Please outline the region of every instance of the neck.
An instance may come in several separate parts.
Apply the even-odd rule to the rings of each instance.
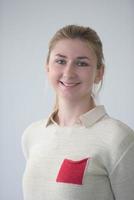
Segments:
[[[74,101],[76,102],[70,102],[69,100],[69,102],[62,99],[59,99],[58,106],[59,104],[58,109],[58,111],[54,118],[55,121],[61,126],[67,126],[72,125],[77,121],[78,117],[86,112],[87,112],[96,106],[95,105],[95,104],[93,100],[89,95],[87,98],[85,98],[82,100],[78,102]]]

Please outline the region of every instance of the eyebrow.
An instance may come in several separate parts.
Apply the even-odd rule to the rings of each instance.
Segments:
[[[80,56],[76,58],[81,59],[88,59],[89,61],[89,57],[85,56]]]
[[[86,59],[90,60],[89,57],[85,56],[78,56],[77,59]],[[55,55],[63,58],[67,58],[67,56],[61,54],[57,54]]]
[[[60,54],[56,54],[56,56],[63,57],[64,58],[68,58],[65,56]]]

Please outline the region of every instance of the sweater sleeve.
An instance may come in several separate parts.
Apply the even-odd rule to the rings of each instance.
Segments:
[[[24,131],[22,135],[21,142],[22,151],[25,159],[26,161],[28,158],[29,150],[29,146],[31,142],[30,136],[31,138],[30,134],[31,136],[31,131],[33,127],[33,124],[35,123],[33,123],[29,125]]]
[[[21,138],[21,145],[23,154],[25,159],[27,160],[29,156],[29,152],[32,145],[34,141],[36,141],[35,135],[37,135],[38,138],[38,134],[36,133],[40,132],[40,127],[42,127],[42,123],[44,124],[46,123],[45,120],[37,120],[39,121],[32,122],[24,131]]]
[[[131,142],[131,143],[122,155],[116,164],[115,167],[110,176],[111,186],[116,200],[134,200],[134,141]]]

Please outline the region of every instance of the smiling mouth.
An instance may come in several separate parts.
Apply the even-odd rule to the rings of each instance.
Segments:
[[[78,85],[79,84],[81,83],[68,83],[60,81],[59,81],[63,86],[68,87],[73,87]]]

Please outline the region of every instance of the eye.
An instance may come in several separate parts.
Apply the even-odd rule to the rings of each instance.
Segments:
[[[76,64],[81,67],[84,67],[85,65],[85,67],[90,65],[86,62],[82,61],[77,61]]]
[[[62,65],[66,64],[66,61],[63,59],[57,59],[56,62],[57,63]]]

